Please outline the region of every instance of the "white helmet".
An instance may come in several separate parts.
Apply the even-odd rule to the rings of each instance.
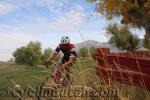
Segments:
[[[67,44],[71,41],[70,40],[68,36],[63,36],[61,40],[61,43],[63,44]]]

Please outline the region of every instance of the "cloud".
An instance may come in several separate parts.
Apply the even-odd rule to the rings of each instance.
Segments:
[[[22,32],[16,31],[11,26],[7,25],[0,24],[0,38],[1,36],[0,41],[0,55],[1,53],[0,58],[0,60],[8,60],[8,59],[13,56],[11,56],[12,54],[15,50],[15,49],[19,47],[27,44],[28,43],[30,42],[28,41],[34,41],[35,39],[30,35]]]
[[[53,23],[51,24],[56,26],[54,27],[57,28],[61,30],[68,31],[66,30],[70,31],[68,30],[73,30],[75,28],[84,20],[85,14],[83,12],[83,8],[79,5],[75,5],[79,7],[74,7],[68,12],[57,17]]]
[[[69,0],[36,0],[36,4],[39,6],[43,6],[48,8],[51,13],[55,13],[60,14],[63,9],[63,5],[64,7],[68,2],[69,4]]]
[[[38,6],[39,7],[45,7],[49,10],[52,15],[50,19],[50,17],[45,17],[42,15],[36,15],[33,17],[29,15],[24,15],[27,16],[28,20],[32,19],[32,23],[31,21],[27,22],[22,22],[25,24],[21,26],[25,31],[33,33],[38,33],[38,31],[46,32],[50,32],[67,31],[72,31],[77,29],[75,28],[78,28],[80,23],[85,19],[85,13],[83,13],[84,9],[80,4],[76,3],[72,4],[72,6],[68,8],[68,6],[66,11],[62,11],[65,9],[63,9],[66,5],[72,3],[68,1],[70,0],[27,0],[16,0],[14,1],[10,0],[6,0],[2,2],[0,0],[0,15],[8,14],[8,13],[24,8],[30,8]],[[21,27],[20,25],[19,27]],[[56,14],[53,14],[54,13]]]
[[[5,49],[12,49],[13,47],[13,49],[17,47],[21,46],[27,43],[32,40],[34,40],[32,37],[27,34],[22,33],[18,32],[20,33],[14,32],[16,33],[9,33],[1,34],[0,32],[0,37],[3,37],[1,38],[0,39],[0,50]]]
[[[10,14],[8,13],[13,12],[19,9],[26,8],[34,7],[37,6],[42,7],[46,7],[51,13],[55,13],[59,14],[62,10],[62,7],[67,4],[69,0],[4,0],[6,1],[2,0],[4,1],[0,1],[0,15]]]
[[[12,56],[12,54],[16,49],[17,48],[18,48],[27,44],[27,42],[28,44],[30,40],[31,41],[35,40],[31,37],[25,34],[21,33],[12,33],[14,34],[9,35],[11,34],[2,34],[4,35],[0,34],[1,39],[0,37],[0,61],[5,61],[9,60]]]
[[[55,33],[66,32],[77,31],[77,30],[80,26],[80,24],[82,24],[86,17],[85,13],[83,13],[84,9],[81,5],[77,4],[74,4],[74,6],[70,8],[67,12],[62,13],[50,19],[47,17],[46,17],[39,15],[33,16],[29,19],[32,19],[32,23],[23,23],[26,24],[23,28],[24,28],[24,31],[28,31],[25,33],[35,33],[35,34],[39,33],[43,34],[41,33]]]
[[[4,15],[15,10],[17,8],[12,4],[10,4],[6,2],[0,2],[0,15]]]

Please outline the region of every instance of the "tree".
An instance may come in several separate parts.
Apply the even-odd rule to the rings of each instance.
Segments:
[[[124,26],[120,26],[117,24],[110,24],[106,29],[109,36],[110,36],[110,40],[109,41],[112,45],[116,46],[119,50],[123,50],[132,51],[136,50],[140,40],[139,40],[137,36],[132,34],[128,27]]]
[[[122,19],[121,22],[122,24],[131,25],[132,27],[143,28],[145,29],[146,33],[147,39],[150,39],[150,0],[88,0],[86,1],[93,2],[98,2],[97,11],[98,12],[106,16],[106,18],[111,19],[114,17],[119,17],[120,15]]]
[[[39,64],[41,59],[40,60],[41,56],[41,46],[40,42],[36,41],[37,42],[33,42],[31,41],[30,43],[25,46],[23,46],[17,49],[13,54],[14,58],[15,58],[15,62],[19,64],[23,64],[27,65],[34,66],[38,64]]]
[[[23,46],[19,48],[17,48],[17,50],[13,53],[14,59],[15,57],[15,62],[19,64],[26,64],[27,62],[26,55],[26,51],[27,51],[25,47]]]
[[[47,48],[47,50],[46,48],[42,54],[41,59],[42,64],[45,60],[47,60],[49,56],[52,52],[52,49],[51,48]]]
[[[88,49],[86,48],[81,48],[79,51],[79,55],[83,58],[89,57],[88,56]]]

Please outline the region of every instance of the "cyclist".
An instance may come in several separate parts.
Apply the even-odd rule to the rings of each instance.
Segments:
[[[74,44],[72,44],[71,45],[70,40],[68,36],[63,36],[61,39],[61,43],[60,43],[52,54],[52,56],[51,54],[47,60],[47,63],[52,63],[52,61],[56,56],[57,58],[58,53],[61,51],[63,54],[63,56],[60,63],[54,70],[53,74],[50,76],[55,79],[53,80],[55,81],[59,81],[61,77],[61,71],[64,70],[68,73],[66,73],[66,78],[70,79],[69,78],[70,69],[69,71],[70,66],[72,66],[76,59],[77,55],[76,53]]]

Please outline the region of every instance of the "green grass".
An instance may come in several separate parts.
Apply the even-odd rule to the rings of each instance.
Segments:
[[[38,86],[41,82],[42,79],[43,81],[45,77],[50,74],[51,70],[50,72],[50,69],[48,69],[44,68],[44,65],[42,69],[42,67],[36,66],[38,67],[33,67],[20,65],[14,64],[6,64],[4,65],[0,65],[0,88],[9,87],[11,87],[15,84],[11,81],[13,81],[17,84],[21,85],[22,88],[24,88],[28,85],[27,84],[32,86],[34,87]],[[39,78],[36,78],[37,77]]]
[[[19,84],[20,85],[22,89],[28,88],[30,88],[26,86],[29,85],[34,88],[35,88],[40,85],[45,78],[45,77],[51,73],[50,69],[47,69],[41,66],[32,67],[23,65],[11,64],[5,63],[1,64],[0,62],[0,89],[9,87],[12,88],[13,88],[15,84]],[[16,100],[16,98],[12,97],[0,97],[0,100]]]
[[[17,84],[21,85],[22,88],[26,88],[27,86],[27,84],[33,86],[31,87],[36,87],[41,84],[42,80],[44,80],[46,76],[50,75],[51,71],[51,68],[47,69],[43,66],[37,66],[33,67],[24,65],[10,64],[6,63],[2,63],[1,65],[0,63],[0,88],[11,87],[15,86],[14,85],[12,81],[13,81]],[[92,65],[96,64],[92,61],[93,60],[87,59],[83,60],[80,60],[82,61],[78,62],[74,65],[73,65],[71,69],[74,70],[83,70],[91,67],[95,67]],[[82,69],[81,67],[82,65]]]

